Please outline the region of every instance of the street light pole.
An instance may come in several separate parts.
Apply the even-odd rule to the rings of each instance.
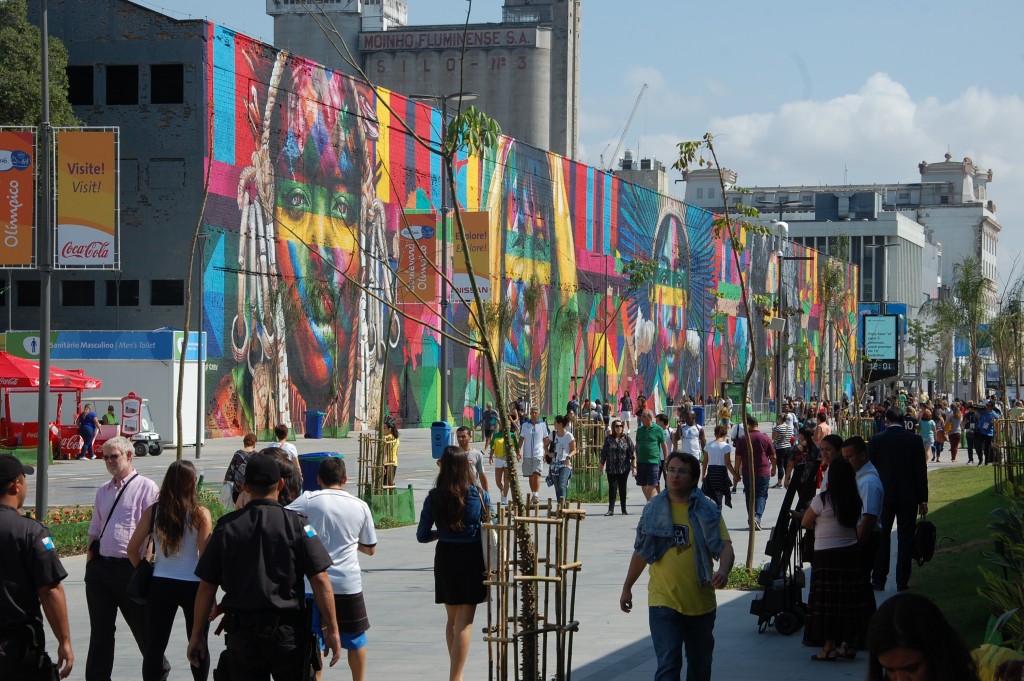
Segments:
[[[50,458],[48,401],[50,397],[50,346],[52,263],[51,238],[53,193],[51,171],[51,153],[53,133],[50,123],[48,39],[48,13],[46,0],[40,0],[41,69],[40,176],[42,184],[40,207],[40,221],[37,231],[37,262],[40,274],[40,338],[38,410],[37,414],[38,428],[36,495],[36,517],[44,520],[48,512],[48,467]],[[13,306],[13,299],[9,295],[8,305]]]
[[[442,160],[441,175],[441,195],[440,200],[441,226],[439,233],[441,240],[441,253],[440,322],[439,326],[441,331],[439,343],[440,395],[440,406],[439,421],[448,421],[449,392],[448,379],[448,344],[446,336],[448,325],[449,292],[448,287],[449,265],[448,242],[448,215],[451,209],[449,203],[455,197],[449,197],[447,165]],[[477,99],[477,93],[461,92],[437,95],[429,94],[412,94],[407,96],[411,99],[422,101],[432,101],[441,105],[442,118],[441,125],[441,143],[443,147],[447,132],[448,102],[453,99],[461,102]]]

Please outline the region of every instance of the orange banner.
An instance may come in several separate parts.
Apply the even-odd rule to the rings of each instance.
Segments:
[[[68,268],[106,267],[115,265],[117,218],[116,133],[108,131],[57,130],[57,232],[55,268]]]
[[[489,212],[461,212],[461,218],[470,252],[470,259],[477,285],[483,299],[487,301],[490,297],[489,222]],[[451,231],[453,243],[453,258],[452,263],[453,283],[459,293],[469,301],[472,297],[472,292],[466,259],[453,217],[453,227]]]
[[[439,263],[438,248],[439,242],[436,229],[438,221],[435,213],[406,213],[399,224],[399,261],[397,269],[399,281],[397,294],[398,302],[402,304],[419,304],[436,305],[438,301],[438,288],[439,276],[433,264]]]
[[[24,131],[0,130],[0,203],[0,223],[2,227],[2,238],[0,242],[0,267],[24,267],[33,265],[33,241],[35,225],[34,205],[35,199],[34,175],[35,171],[35,148],[34,131]]]

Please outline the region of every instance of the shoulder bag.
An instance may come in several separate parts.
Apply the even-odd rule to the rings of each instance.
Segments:
[[[140,604],[146,604],[154,570],[154,562],[145,556],[136,567],[128,584],[125,593],[130,600]],[[152,511],[150,539],[150,545],[153,551],[155,561],[155,521],[156,505],[154,504]]]
[[[480,536],[481,546],[485,567],[485,578],[498,569],[498,537],[497,533],[494,529],[486,528],[485,524],[491,522],[490,510],[485,502],[482,488],[478,485],[477,488],[481,506],[481,517]]]

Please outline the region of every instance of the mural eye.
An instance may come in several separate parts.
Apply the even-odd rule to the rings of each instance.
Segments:
[[[309,198],[306,193],[302,188],[293,188],[285,197],[285,207],[294,219],[300,214],[309,211],[310,207],[310,203]]]
[[[352,201],[350,195],[340,194],[336,194],[333,199],[331,209],[331,213],[333,218],[349,221],[353,218],[353,214]]]

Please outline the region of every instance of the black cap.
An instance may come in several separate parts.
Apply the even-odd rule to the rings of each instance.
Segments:
[[[4,454],[0,456],[0,484],[5,484],[14,480],[23,474],[28,475],[34,474],[34,467],[24,464],[13,455]]]
[[[244,479],[246,484],[264,486],[276,484],[281,478],[280,468],[276,459],[271,456],[264,456],[258,455],[250,458],[246,466],[245,475]]]

